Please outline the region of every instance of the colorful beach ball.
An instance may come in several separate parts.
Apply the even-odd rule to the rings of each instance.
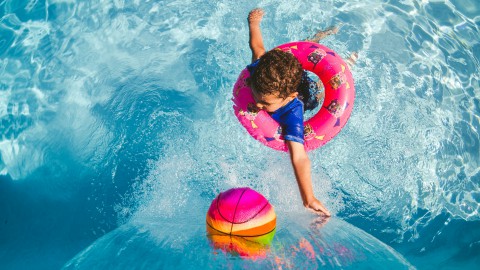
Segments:
[[[264,196],[252,189],[244,187],[242,188],[234,188],[220,193],[212,202],[206,216],[207,232],[215,247],[219,247],[225,250],[247,256],[252,255],[261,255],[264,251],[263,247],[269,244],[274,237],[276,225],[276,215],[273,207]]]

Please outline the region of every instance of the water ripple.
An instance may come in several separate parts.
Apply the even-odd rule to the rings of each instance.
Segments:
[[[250,58],[245,16],[254,4],[230,0],[205,2],[200,7],[196,1],[18,1],[0,1],[0,174],[8,174],[15,180],[24,179],[40,168],[51,167],[52,176],[70,171],[72,165],[61,163],[65,157],[106,175],[107,184],[89,179],[94,187],[106,197],[128,197],[121,202],[107,198],[96,206],[101,210],[112,201],[122,222],[135,213],[174,214],[175,210],[171,195],[175,195],[183,206],[187,205],[192,193],[200,193],[203,200],[220,190],[236,185],[249,185],[274,198],[280,209],[301,205],[287,156],[269,151],[246,134],[231,112],[231,88],[239,72]],[[268,49],[287,41],[305,38],[330,25],[341,25],[339,33],[324,40],[325,44],[344,56],[353,51],[359,51],[359,59],[353,70],[357,92],[354,110],[347,126],[332,142],[311,154],[316,193],[336,212],[347,218],[361,217],[368,220],[392,222],[379,230],[389,230],[400,239],[420,238],[421,228],[445,213],[462,220],[479,220],[480,166],[480,95],[480,53],[479,6],[476,0],[424,1],[378,1],[333,1],[323,3],[280,1],[263,3],[267,13],[264,23],[264,39]],[[112,190],[105,189],[104,185],[113,185]]]

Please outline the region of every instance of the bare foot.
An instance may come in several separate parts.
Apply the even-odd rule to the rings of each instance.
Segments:
[[[358,58],[358,53],[356,52],[352,52],[349,57],[350,58],[346,59],[346,62],[349,67],[350,68],[354,66],[355,65]]]
[[[335,26],[330,26],[330,27],[322,31],[317,32],[314,36],[314,37],[310,39],[306,39],[306,41],[315,42],[317,43],[322,39],[330,35],[338,33],[339,27]]]
[[[257,8],[250,11],[250,12],[248,16],[248,20],[249,24],[254,25],[256,24],[257,25],[260,23],[265,13],[262,8]]]

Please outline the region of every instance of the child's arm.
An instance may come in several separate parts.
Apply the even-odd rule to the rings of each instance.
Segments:
[[[261,33],[260,24],[264,14],[263,10],[259,8],[251,10],[248,17],[249,29],[249,45],[252,52],[252,62],[260,58],[265,52],[265,50]]]
[[[314,211],[319,214],[322,214],[326,216],[330,216],[331,214],[319,200],[315,198],[313,192],[311,176],[311,164],[307,154],[304,148],[303,144],[296,142],[290,141],[286,141],[288,146],[292,164],[303,202],[304,206]]]

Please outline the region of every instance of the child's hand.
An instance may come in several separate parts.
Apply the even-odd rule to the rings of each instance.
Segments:
[[[264,15],[264,11],[260,8],[256,8],[251,11],[250,12],[248,16],[248,20],[249,24],[259,24],[261,21]]]
[[[313,200],[307,203],[304,203],[304,206],[310,210],[311,210],[317,214],[322,215],[329,217],[332,215],[330,213],[326,208],[318,199],[314,198],[313,199]]]

